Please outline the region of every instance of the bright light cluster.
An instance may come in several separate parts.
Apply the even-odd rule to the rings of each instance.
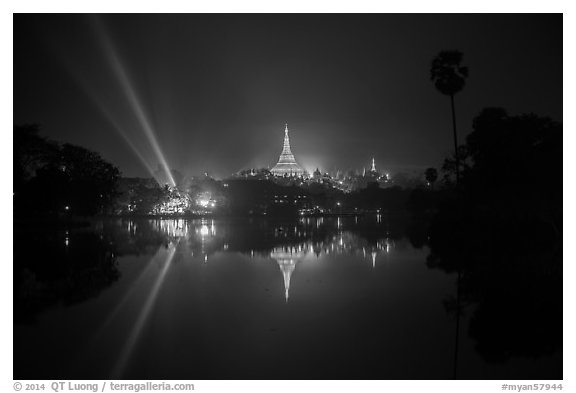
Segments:
[[[156,206],[153,213],[156,214],[177,214],[184,213],[190,210],[191,205],[189,197],[187,195],[183,195],[177,192],[173,192],[168,200],[161,203]]]
[[[198,195],[196,199],[196,204],[201,208],[207,211],[209,211],[214,208],[216,207],[216,200],[215,200],[210,192],[203,192]]]

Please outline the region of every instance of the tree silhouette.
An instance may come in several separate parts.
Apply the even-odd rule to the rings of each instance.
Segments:
[[[451,104],[454,141],[455,158],[456,162],[456,182],[459,183],[459,161],[456,122],[454,102],[454,95],[463,89],[465,85],[465,81],[468,76],[468,67],[461,66],[463,54],[455,50],[449,51],[442,51],[433,59],[430,72],[431,78],[434,83],[437,90],[442,94],[450,96]]]
[[[562,124],[533,114],[509,116],[503,108],[485,108],[473,119],[473,131],[467,136],[465,145],[459,146],[459,156],[462,170],[459,188],[461,192],[448,195],[438,204],[438,210],[430,227],[427,266],[458,274],[456,294],[452,302],[444,304],[455,311],[458,337],[458,315],[467,304],[476,304],[470,315],[468,334],[475,340],[478,353],[489,362],[503,362],[514,356],[538,357],[550,354],[562,348],[562,154]],[[532,315],[532,320],[519,328],[511,321],[521,321],[524,315]],[[444,167],[452,171],[455,167],[455,159],[447,159]]]
[[[36,175],[36,171],[58,156],[58,145],[44,137],[39,135],[40,127],[34,123],[29,125],[14,125],[13,132],[13,159],[14,181],[14,192],[19,194],[27,182]]]
[[[120,174],[118,169],[106,161],[97,153],[81,147],[69,144],[59,144],[39,135],[37,125],[15,126],[14,125],[14,195],[15,215],[47,215],[56,216],[60,214],[89,215],[109,212],[117,196],[117,184]]]
[[[434,184],[438,177],[438,173],[436,169],[434,168],[427,168],[425,172],[425,176],[426,180],[430,183],[432,189],[434,188]]]

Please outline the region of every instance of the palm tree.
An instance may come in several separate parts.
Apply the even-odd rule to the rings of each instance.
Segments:
[[[426,169],[425,173],[425,177],[427,181],[431,186],[431,187],[433,191],[434,183],[438,177],[438,173],[436,169],[431,167],[431,168]]]
[[[443,94],[450,96],[451,102],[453,130],[454,136],[454,142],[456,165],[456,182],[458,185],[459,177],[459,161],[454,100],[454,95],[463,89],[465,85],[465,81],[468,76],[468,67],[461,66],[463,54],[455,49],[450,51],[442,51],[433,59],[431,67],[431,79],[434,83],[437,90]]]

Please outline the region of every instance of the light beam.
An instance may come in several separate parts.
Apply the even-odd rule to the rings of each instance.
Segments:
[[[162,167],[171,186],[176,186],[175,182],[171,173],[167,162],[156,137],[153,127],[146,114],[142,104],[129,78],[125,68],[120,59],[112,43],[105,31],[101,23],[95,18],[95,29],[100,42],[101,46],[106,54],[109,63],[117,80],[120,84],[123,92],[131,107],[145,135]]]
[[[122,137],[124,140],[144,166],[151,176],[155,178],[154,170],[142,153],[131,140],[124,128],[117,122],[112,114],[103,103],[102,99],[96,95],[95,90],[91,87],[87,81],[73,64],[72,60],[64,51],[57,47],[53,47],[53,49],[58,55],[64,67],[81,90],[82,90],[104,117]]]

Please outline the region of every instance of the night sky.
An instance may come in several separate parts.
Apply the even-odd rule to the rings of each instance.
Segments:
[[[430,62],[439,51],[457,49],[464,53],[464,64],[471,70],[465,89],[455,97],[460,140],[471,131],[472,118],[484,107],[502,106],[512,115],[531,112],[562,121],[562,15],[481,15],[300,14],[132,15],[18,15],[14,16],[14,124],[39,123],[43,135],[60,142],[70,142],[96,151],[119,168],[124,176],[149,176],[146,166],[155,169],[160,161],[146,136],[142,120],[146,118],[169,165],[187,176],[207,172],[219,178],[245,168],[274,166],[281,151],[285,122],[290,130],[292,149],[297,161],[309,170],[362,169],[375,157],[378,169],[393,172],[440,166],[453,147],[449,98],[436,91],[429,77]]]

